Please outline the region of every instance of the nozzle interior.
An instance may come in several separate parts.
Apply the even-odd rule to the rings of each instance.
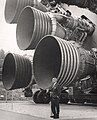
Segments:
[[[44,88],[48,88],[52,83],[52,78],[55,77],[57,78],[58,75],[60,70],[61,64],[61,53],[60,48],[58,43],[55,39],[54,37],[49,36],[47,37],[45,39],[45,37],[42,39],[40,43],[36,49],[33,61],[34,73],[36,80],[37,84],[41,87]]]

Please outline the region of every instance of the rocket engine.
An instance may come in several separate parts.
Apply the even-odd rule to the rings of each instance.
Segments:
[[[54,76],[58,79],[57,82],[61,87],[68,87],[86,77],[89,75],[92,76],[96,76],[97,74],[97,18],[96,11],[96,7],[92,9],[89,7],[88,0],[83,0],[79,1],[77,0],[73,4],[72,0],[66,1],[67,0],[61,1],[56,0],[52,2],[52,0],[43,5],[43,0],[40,2],[32,0],[6,0],[5,13],[5,18],[6,22],[11,23],[17,23],[16,32],[16,36],[18,47],[22,50],[35,50],[34,54],[33,63],[33,70],[30,61],[15,54],[9,53],[5,58],[3,68],[3,72],[2,78],[5,88],[8,90],[16,89],[26,87],[30,84],[33,71],[34,75],[35,81],[41,89],[49,89],[52,83],[51,81]],[[85,9],[77,8],[70,8],[66,9],[63,3],[66,3],[70,5],[76,5],[80,7],[88,8],[95,13],[93,13]],[[70,12],[73,11],[74,15]],[[94,4],[91,0],[92,3]],[[96,0],[95,3],[96,5]],[[36,95],[35,98],[36,100]]]

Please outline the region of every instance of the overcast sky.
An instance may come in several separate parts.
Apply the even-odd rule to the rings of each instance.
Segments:
[[[16,25],[14,24],[10,24],[6,23],[4,16],[4,12],[6,0],[0,0],[0,49],[4,49],[7,53],[7,51],[19,54],[20,54],[24,53],[23,54],[27,52],[30,53],[28,51],[24,52],[23,52],[19,49],[17,45],[16,38]]]

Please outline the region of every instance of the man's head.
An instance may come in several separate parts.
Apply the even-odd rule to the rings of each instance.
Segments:
[[[55,78],[52,78],[52,83],[56,83],[57,82],[57,78],[53,77]]]

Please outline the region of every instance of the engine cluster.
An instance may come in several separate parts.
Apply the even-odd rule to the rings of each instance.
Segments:
[[[8,23],[17,23],[16,34],[17,43],[20,49],[25,50],[35,50],[33,61],[33,71],[36,82],[40,87],[41,88],[47,88],[52,84],[52,80],[53,76],[58,78],[57,84],[60,84],[61,87],[66,86],[68,86],[74,82],[89,75],[95,75],[97,70],[96,69],[96,63],[97,59],[96,54],[97,54],[95,48],[92,49],[92,47],[88,50],[84,47],[84,43],[86,43],[89,38],[92,42],[93,37],[92,37],[96,29],[96,27],[95,23],[86,16],[85,15],[81,15],[81,17],[73,17],[71,12],[70,11],[65,9],[62,5],[65,1],[61,2],[57,1],[42,1],[40,2],[32,0],[28,0],[24,1],[20,0],[13,0],[13,3],[11,0],[7,0],[9,1],[6,1],[5,12],[5,18]],[[15,55],[9,55],[14,57],[5,58],[3,73],[4,73],[3,76],[4,80],[8,75],[9,83],[5,81],[5,86],[8,86],[7,90],[8,89],[13,85],[15,86],[15,89],[19,88],[19,84],[16,82],[20,80],[20,78],[25,78],[21,76],[23,76],[27,75],[27,78],[29,78],[29,74],[25,74],[27,73],[25,72],[30,71],[31,68],[27,66],[28,62],[23,62],[21,56],[14,64],[14,59],[11,59],[13,58],[17,59],[19,58]],[[18,71],[17,69],[14,73],[12,77],[11,73],[11,69],[7,76],[7,64],[10,64],[9,59],[13,61],[14,66],[10,66],[15,68],[15,65],[18,65],[18,68],[21,74],[16,74],[19,72]],[[19,68],[19,65],[22,63],[23,68]],[[82,1],[77,3],[79,7],[80,2],[82,6]],[[9,7],[13,4],[13,6],[16,6],[12,8]],[[23,71],[22,69],[26,68],[27,67],[27,70]],[[24,82],[22,79],[21,84],[23,83],[24,84],[26,80]],[[68,3],[69,5],[72,3]],[[31,74],[30,74],[30,78],[31,78]],[[14,78],[14,82],[13,80],[12,78]],[[21,87],[25,87],[27,86],[23,86]]]

